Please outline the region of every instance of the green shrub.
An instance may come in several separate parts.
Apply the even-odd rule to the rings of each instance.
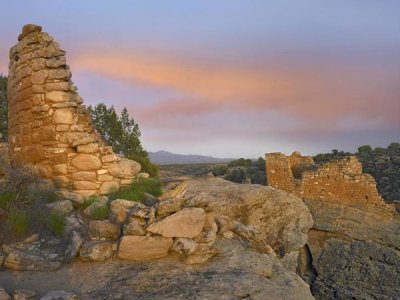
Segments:
[[[103,220],[107,218],[109,214],[109,211],[107,207],[103,206],[101,207],[97,207],[92,210],[90,214],[90,218],[94,220]]]
[[[45,218],[44,222],[46,227],[57,236],[61,236],[64,232],[65,222],[64,215],[63,215],[59,213],[51,213]]]
[[[58,198],[54,190],[48,189],[44,190],[40,190],[38,193],[37,197],[41,200],[42,200],[46,203],[50,203],[54,202],[58,200]]]
[[[11,206],[14,201],[15,201],[16,197],[16,193],[12,191],[4,191],[0,193],[0,208],[6,210],[8,210]]]
[[[118,198],[128,200],[139,202],[143,201],[145,197],[145,193],[147,193],[157,197],[162,195],[162,184],[160,180],[151,178],[153,179],[142,179],[138,181],[133,183],[129,186],[120,190],[113,198]]]
[[[88,197],[87,197],[81,207],[81,210],[84,210],[93,203],[99,200],[96,198],[98,197],[92,196]]]
[[[7,217],[7,221],[6,221],[10,228],[13,233],[17,235],[21,235],[25,234],[28,230],[29,226],[29,216],[26,211],[14,210],[9,213]]]

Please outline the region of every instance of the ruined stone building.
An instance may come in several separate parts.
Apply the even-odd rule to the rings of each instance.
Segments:
[[[314,199],[353,204],[367,204],[378,205],[385,203],[379,194],[377,189],[375,180],[371,175],[362,173],[362,165],[355,156],[350,156],[338,161],[333,161],[319,166],[314,163],[312,157],[302,156],[299,152],[294,152],[291,156],[286,156],[281,153],[270,153],[266,154],[266,168],[267,184],[271,186],[294,194],[303,199]]]
[[[9,150],[11,160],[19,164],[32,164],[39,170],[41,175],[56,182],[59,187],[73,191],[84,196],[104,194],[108,193],[130,183],[140,170],[140,165],[133,161],[121,158],[113,152],[112,148],[103,143],[94,129],[90,115],[83,104],[83,102],[71,80],[71,73],[66,61],[65,52],[50,35],[42,31],[41,26],[31,25],[25,25],[18,39],[19,43],[10,49],[10,56],[8,84],[9,118]]]

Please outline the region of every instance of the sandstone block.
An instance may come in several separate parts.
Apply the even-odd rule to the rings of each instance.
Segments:
[[[62,91],[50,91],[52,92],[47,92],[45,96],[47,101],[56,102],[69,102],[70,96],[70,94],[66,92]],[[33,85],[32,89],[34,87]]]
[[[141,219],[134,218],[130,218],[129,221],[129,223],[124,225],[123,230],[123,234],[125,235],[129,235],[142,236],[146,235],[146,231],[144,228],[143,223]]]
[[[184,199],[181,197],[174,197],[176,198],[171,198],[167,200],[161,201],[156,204],[157,216],[165,216],[176,212],[181,208],[184,203]]]
[[[106,163],[109,162],[115,162],[120,160],[120,157],[118,155],[114,154],[110,154],[108,155],[103,155],[102,158],[102,162]]]
[[[56,174],[60,174],[64,175],[68,173],[67,170],[67,165],[65,164],[58,164],[53,166],[53,172]]]
[[[119,190],[120,186],[118,181],[106,181],[101,184],[100,189],[99,191],[100,195],[105,195],[110,194]]]
[[[140,261],[150,260],[164,257],[168,255],[169,248],[171,247],[173,242],[172,238],[159,237],[137,236],[126,236],[122,237],[117,255],[118,258],[127,260]]]
[[[88,261],[92,262],[97,261],[102,261],[106,260],[110,258],[114,255],[117,245],[115,242],[101,241],[91,241],[93,242],[88,242],[83,244],[79,252],[79,258],[83,261]]]
[[[82,145],[78,145],[77,150],[77,152],[82,153],[97,153],[98,151],[98,144],[96,143],[88,143],[90,144]]]
[[[75,181],[74,184],[74,188],[78,190],[96,190],[99,186],[99,184],[93,182],[87,181]]]
[[[74,172],[72,175],[73,180],[78,181],[95,181],[97,176],[96,172],[94,171],[77,171],[79,172]]]
[[[103,175],[98,175],[98,181],[104,182],[105,181],[111,181],[115,178],[113,176],[106,174],[101,174]]]
[[[122,159],[122,160],[116,163],[109,166],[108,168],[108,172],[115,177],[122,179],[135,177],[134,176],[139,172],[141,168],[140,164],[134,161],[129,160],[125,159]]]
[[[59,108],[54,111],[52,117],[52,122],[55,124],[73,124],[75,121],[74,114],[74,110],[71,108]]]
[[[173,214],[158,222],[151,224],[146,230],[152,233],[159,234],[165,237],[180,237],[193,238],[200,234],[204,226],[206,218],[206,214],[204,210],[200,208],[186,208],[174,214]]]
[[[116,240],[119,238],[121,231],[120,226],[105,221],[101,221],[95,220],[97,221],[90,221],[89,226],[89,232],[91,237],[94,238],[112,240]]]
[[[41,71],[34,72],[31,76],[31,82],[32,84],[41,85],[45,84],[46,79],[48,76],[48,72],[45,70],[39,70]]]
[[[116,199],[110,203],[110,208],[111,212],[115,215],[116,220],[119,224],[125,222],[126,218],[127,211],[132,208],[138,206],[144,206],[143,204],[132,201],[121,199]]]
[[[72,165],[79,170],[96,170],[101,168],[101,162],[99,158],[97,156],[88,154],[79,154],[72,159],[71,162]]]

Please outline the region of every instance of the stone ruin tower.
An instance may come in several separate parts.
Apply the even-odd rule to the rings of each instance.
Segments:
[[[18,38],[19,43],[10,49],[10,56],[8,84],[9,118],[9,148],[11,160],[17,164],[24,165],[30,164],[35,166],[43,177],[54,181],[59,188],[72,191],[83,196],[102,195],[117,190],[122,186],[130,184],[139,174],[141,164],[120,157],[114,153],[111,147],[104,144],[94,129],[90,115],[83,104],[83,102],[71,80],[71,73],[65,57],[66,52],[62,50],[57,42],[39,26],[30,24],[24,26]]]

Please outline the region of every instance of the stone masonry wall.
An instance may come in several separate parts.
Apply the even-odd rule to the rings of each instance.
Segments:
[[[8,84],[9,118],[9,144],[11,160],[18,164],[31,164],[35,165],[43,177],[53,180],[60,188],[70,190],[85,196],[104,194],[108,193],[132,182],[140,170],[140,165],[136,162],[122,158],[112,152],[112,148],[103,143],[93,128],[91,118],[71,79],[71,73],[66,61],[65,52],[49,34],[42,32],[42,27],[35,25],[25,25],[18,39],[19,43],[10,49],[10,56]]]
[[[273,187],[290,192],[303,199],[315,199],[353,204],[375,204],[379,205],[384,203],[377,190],[375,180],[371,175],[362,173],[362,166],[356,157],[352,156],[340,160],[327,163],[320,166],[315,165],[311,157],[302,157],[299,153],[295,152],[290,156],[286,156],[280,153],[274,153],[266,154],[266,164],[267,184]],[[294,175],[294,171],[299,174]]]

